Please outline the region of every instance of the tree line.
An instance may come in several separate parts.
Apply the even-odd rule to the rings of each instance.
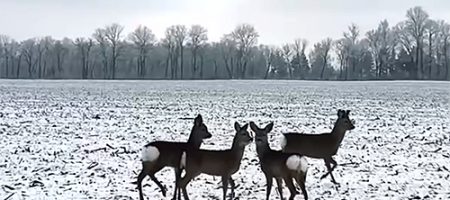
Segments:
[[[173,25],[166,29],[164,38],[158,40],[149,27],[140,26],[128,34],[124,33],[124,27],[115,23],[95,30],[91,37],[67,38],[57,40],[49,36],[32,38],[21,41],[17,41],[5,35],[0,35],[0,78],[51,79],[63,79],[67,78],[78,79],[289,79],[312,80],[381,80],[392,79],[437,80],[450,80],[449,60],[450,26],[446,21],[430,19],[429,15],[420,7],[413,7],[406,12],[406,19],[392,26],[387,20],[381,21],[377,27],[363,34],[356,24],[351,24],[339,39],[327,38],[312,45],[308,53],[308,40],[300,38],[280,46],[258,44],[259,34],[251,24],[240,24],[230,33],[224,34],[219,41],[208,41],[208,30],[200,25],[187,26],[183,25]]]

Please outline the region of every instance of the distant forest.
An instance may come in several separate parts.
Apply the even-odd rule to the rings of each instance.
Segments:
[[[230,33],[224,34],[220,41],[214,42],[208,41],[208,30],[200,25],[187,26],[174,24],[166,29],[164,38],[158,40],[152,32],[151,27],[140,26],[130,33],[124,33],[124,27],[118,24],[112,24],[95,30],[90,38],[67,38],[56,40],[49,36],[32,38],[22,41],[17,41],[5,35],[0,35],[0,78],[43,79],[178,79],[286,79],[309,80],[388,80],[392,79],[427,80],[450,80],[449,60],[450,26],[446,21],[430,19],[428,14],[420,7],[415,7],[408,10],[404,21],[392,26],[387,20],[380,21],[379,26],[363,34],[355,23],[350,25],[339,39],[327,38],[315,44],[309,44],[307,39],[300,38],[280,46],[258,44],[259,34],[251,24],[240,24]]]

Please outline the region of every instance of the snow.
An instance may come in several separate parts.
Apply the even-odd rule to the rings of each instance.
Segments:
[[[230,149],[234,132],[233,123],[237,121],[241,123],[253,121],[264,124],[274,121],[275,125],[269,136],[272,148],[280,149],[281,133],[289,131],[316,133],[330,131],[339,108],[351,110],[350,118],[356,120],[356,128],[347,134],[334,160],[340,164],[333,173],[340,186],[333,186],[329,177],[319,180],[326,170],[323,160],[308,159],[309,169],[306,184],[310,199],[450,199],[449,165],[450,149],[449,108],[450,82],[417,82],[397,81],[375,82],[329,82],[281,81],[150,81],[0,80],[0,199],[12,195],[9,200],[31,199],[138,199],[138,192],[134,183],[141,168],[141,151],[144,145],[154,140],[186,141],[193,122],[182,118],[192,118],[200,113],[213,136],[201,147],[205,149]],[[238,187],[235,192],[238,199],[264,199],[266,181],[260,170],[254,144],[250,144],[246,149],[240,169],[233,177]],[[220,178],[201,174],[189,184],[188,189],[191,199],[221,199]],[[157,186],[147,177],[144,181],[144,198],[149,199],[170,199],[173,191],[174,174],[172,169],[166,167],[155,176],[168,188],[168,197],[163,198]],[[273,188],[270,199],[279,199],[278,195]],[[290,192],[284,187],[285,197]],[[301,194],[295,199],[303,199]]]

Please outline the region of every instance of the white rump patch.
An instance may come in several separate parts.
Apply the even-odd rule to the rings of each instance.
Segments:
[[[287,136],[283,135],[281,141],[281,145],[282,149],[284,149],[287,143],[286,137]]]
[[[300,160],[300,170],[304,173],[306,173],[308,169],[308,162],[305,156],[302,156]]]
[[[308,163],[305,157],[302,157],[298,155],[293,155],[289,157],[286,162],[286,165],[288,169],[293,170],[300,172],[300,171],[304,173],[307,171],[308,167]]]
[[[151,146],[147,146],[149,147],[144,147],[143,151],[142,152],[142,160],[143,162],[147,162],[149,161],[151,162],[157,160],[160,154],[160,153],[157,147]]]
[[[186,152],[183,152],[181,157],[180,166],[181,169],[185,168],[186,164]]]

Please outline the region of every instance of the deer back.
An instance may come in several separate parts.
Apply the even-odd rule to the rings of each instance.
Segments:
[[[281,145],[284,152],[292,153],[296,153],[310,157],[315,158],[321,158],[335,155],[344,137],[347,130],[351,130],[355,128],[352,121],[350,120],[348,115],[350,111],[349,110],[345,111],[338,109],[338,118],[335,123],[333,129],[331,133],[313,134],[287,133],[283,134],[283,140]]]
[[[227,150],[198,150],[192,149],[187,152],[186,163],[186,171],[197,171],[200,173],[205,173],[211,175],[215,175],[220,176],[233,174],[239,169],[241,160],[246,146],[253,140],[247,130],[248,124],[241,127],[237,123],[235,124],[236,132],[233,141],[232,148]]]

